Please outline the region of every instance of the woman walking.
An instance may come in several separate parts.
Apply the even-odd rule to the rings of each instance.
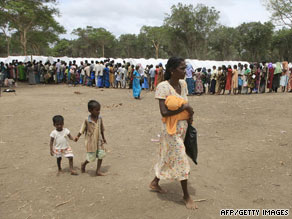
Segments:
[[[194,209],[198,207],[189,195],[187,183],[190,172],[190,167],[187,156],[185,151],[184,140],[187,131],[188,123],[192,123],[193,113],[193,108],[188,103],[184,104],[176,110],[169,110],[166,105],[165,101],[170,95],[183,101],[187,101],[187,85],[184,80],[186,65],[184,59],[173,57],[167,61],[165,76],[165,81],[161,82],[156,89],[155,98],[159,100],[159,106],[162,117],[165,118],[176,115],[186,110],[189,113],[188,120],[178,120],[176,124],[176,133],[171,135],[168,131],[166,123],[162,123],[162,131],[159,156],[158,162],[155,166],[155,176],[150,185],[150,188],[155,191],[161,193],[167,192],[161,188],[159,184],[160,179],[177,180],[181,182],[182,189],[184,194],[183,199],[188,209]]]

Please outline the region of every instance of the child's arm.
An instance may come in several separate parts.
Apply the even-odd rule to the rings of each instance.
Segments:
[[[70,132],[67,136],[69,137],[69,139],[74,141],[75,139],[71,136]]]
[[[103,121],[101,118],[101,133],[103,140],[104,143],[107,143],[104,135],[104,128]]]
[[[82,134],[81,135],[80,131],[74,139],[75,142],[77,142]]]
[[[81,128],[79,132],[75,138],[74,139],[75,142],[77,142],[82,134],[84,133],[87,128],[86,122],[85,120],[82,124]]]
[[[53,145],[54,139],[52,136],[50,139],[50,155],[53,156],[54,154],[53,149]]]

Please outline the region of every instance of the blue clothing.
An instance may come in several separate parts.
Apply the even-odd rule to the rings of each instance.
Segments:
[[[195,72],[191,64],[187,64],[186,73],[186,79],[192,78],[193,77],[193,73]]]
[[[67,80],[70,85],[71,83],[71,74],[70,70],[71,66],[69,66],[68,69]]]
[[[155,70],[154,66],[153,68],[150,69],[149,72],[151,78],[154,78],[156,73]]]
[[[194,94],[194,79],[192,78],[186,78],[187,86],[188,89],[188,93],[189,95]]]
[[[144,77],[144,82],[142,84],[142,88],[145,89],[149,89],[148,81],[147,77]]]
[[[104,86],[104,80],[103,76],[100,76],[99,74],[98,79],[98,86],[99,88],[103,88]]]
[[[238,81],[238,86],[242,86],[243,85],[243,81],[239,76]]]
[[[141,75],[135,70],[133,73],[133,96],[136,98],[140,97],[141,89],[140,83]]]
[[[110,71],[108,67],[105,67],[103,71],[104,85],[104,87],[109,88],[110,87],[109,78],[109,71]]]

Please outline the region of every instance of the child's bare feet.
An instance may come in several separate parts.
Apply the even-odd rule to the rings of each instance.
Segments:
[[[152,190],[153,191],[163,194],[167,193],[167,191],[161,188],[158,183],[157,183],[153,180],[150,184],[150,186],[149,186]]]
[[[72,170],[71,171],[71,175],[78,175],[78,173],[76,171]]]
[[[184,197],[183,196],[183,200],[185,204],[187,209],[189,209],[193,210],[198,209],[198,207],[195,202],[191,199],[191,197],[186,198]]]
[[[86,165],[85,163],[81,163],[81,173],[85,173],[85,169]]]
[[[96,176],[106,176],[106,174],[99,171],[96,171]]]

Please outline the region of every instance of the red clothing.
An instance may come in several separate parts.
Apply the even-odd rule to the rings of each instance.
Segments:
[[[269,68],[268,75],[267,88],[272,89],[273,78],[274,76],[274,70],[276,69],[272,68]]]
[[[292,91],[292,69],[290,69],[290,74],[287,87],[288,92]]]
[[[159,70],[159,68],[156,68],[155,73],[155,77],[154,86],[156,87],[157,86],[157,82]]]
[[[257,68],[256,75],[256,89],[260,88],[259,87],[260,81],[260,75],[261,71],[260,68]]]
[[[231,90],[232,75],[232,69],[228,69],[227,78],[226,79],[225,90]]]

